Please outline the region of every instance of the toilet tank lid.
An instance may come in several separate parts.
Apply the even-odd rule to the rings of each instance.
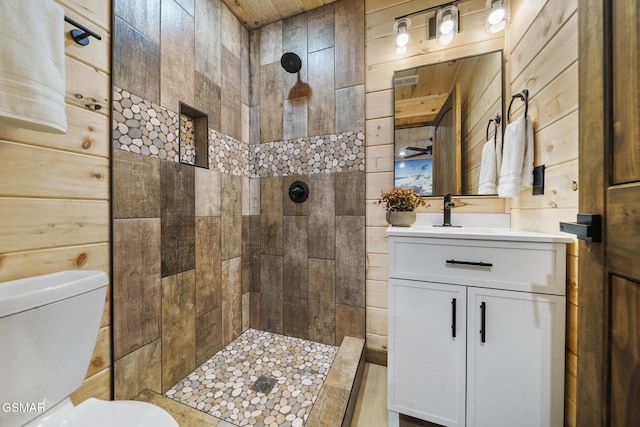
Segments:
[[[21,279],[0,283],[0,318],[12,315],[17,313],[49,304],[97,289],[108,285],[108,278],[105,272],[89,270],[68,270],[55,273]]]

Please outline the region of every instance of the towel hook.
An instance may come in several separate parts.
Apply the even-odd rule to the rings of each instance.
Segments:
[[[517,99],[521,99],[525,104],[525,110],[524,114],[525,118],[528,113],[528,108],[529,92],[526,88],[523,91],[512,96],[511,100],[509,105],[507,118],[509,123],[511,122],[510,115],[511,109],[513,102]]]
[[[91,30],[74,20],[70,18],[65,15],[63,20],[78,28],[70,31],[71,37],[75,42],[83,46],[89,45],[89,35],[97,39],[97,40],[101,40],[101,36],[95,32]]]
[[[498,127],[501,123],[501,115],[497,113],[496,117],[489,120],[488,123],[486,130],[486,141],[489,141],[490,128],[492,123],[494,123],[494,136],[497,138]]]

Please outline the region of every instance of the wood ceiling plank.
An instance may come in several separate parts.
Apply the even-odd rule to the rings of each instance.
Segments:
[[[296,15],[303,11],[299,4],[298,4],[297,0],[271,0],[271,1],[278,12],[281,18],[284,18]]]
[[[246,1],[226,0],[222,1],[240,21],[246,28],[251,29],[256,28],[260,26],[262,22],[262,18],[257,15],[252,8],[248,5]]]
[[[318,8],[331,3],[335,3],[335,0],[222,0],[223,2],[243,24],[249,30],[255,29],[276,21]]]

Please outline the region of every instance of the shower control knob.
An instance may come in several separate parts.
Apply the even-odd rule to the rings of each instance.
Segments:
[[[292,201],[296,203],[301,203],[305,201],[308,197],[309,193],[309,189],[306,183],[299,181],[295,181],[290,185],[289,190],[289,196]]]

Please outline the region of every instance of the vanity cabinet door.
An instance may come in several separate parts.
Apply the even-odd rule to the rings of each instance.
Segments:
[[[563,425],[563,387],[564,369],[565,297],[558,296],[468,287],[467,404],[467,425],[481,427],[519,426],[554,427]]]
[[[388,409],[446,426],[465,426],[465,367],[466,327],[466,288],[462,286],[394,279],[390,279],[389,288],[389,349],[388,378],[389,384]]]

